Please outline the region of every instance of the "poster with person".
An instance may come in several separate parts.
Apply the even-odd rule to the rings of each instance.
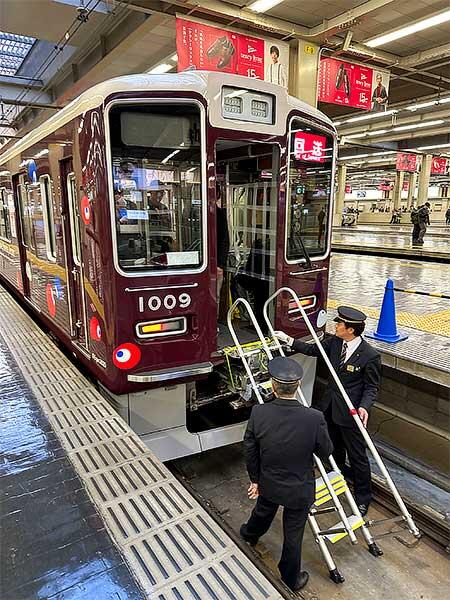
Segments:
[[[377,69],[373,71],[371,104],[371,112],[385,112],[388,106],[389,98],[388,94],[389,88],[390,72]]]

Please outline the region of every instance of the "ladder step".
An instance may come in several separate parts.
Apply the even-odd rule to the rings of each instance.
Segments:
[[[348,535],[345,529],[342,521],[329,529],[326,534],[323,535],[323,537],[333,544],[337,542]],[[364,521],[361,517],[352,514],[348,516],[348,521],[352,530],[354,531],[364,525]],[[340,531],[332,532],[335,530],[339,530]]]
[[[333,485],[334,485],[340,481],[344,481],[344,479],[341,473],[334,471],[332,471],[327,474],[330,481]],[[318,477],[315,481],[316,487],[316,495],[317,497],[317,493],[323,490],[327,490],[327,489],[326,485],[322,477]]]
[[[316,502],[315,500],[314,506],[318,507],[333,499],[332,498],[330,494],[329,495],[328,490],[327,490],[326,494],[322,495],[318,498],[316,496]],[[342,486],[338,488],[334,487],[334,491],[337,497],[338,496],[347,491],[347,486],[345,482],[343,482]]]

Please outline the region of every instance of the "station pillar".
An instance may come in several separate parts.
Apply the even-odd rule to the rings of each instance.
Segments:
[[[408,209],[413,207],[414,202],[415,190],[417,183],[417,173],[413,172],[415,173],[410,173],[409,178],[408,196],[407,201],[407,207]]]
[[[401,199],[403,187],[405,171],[399,171],[396,173],[396,177],[393,192],[393,210],[400,209],[401,205]]]
[[[347,174],[347,165],[343,164],[338,166],[337,192],[335,198],[335,206],[333,218],[333,226],[339,226],[341,223],[342,214],[344,205],[345,193],[346,182]]]
[[[297,46],[291,47],[290,60],[289,87],[289,93],[314,107],[317,107],[317,83],[320,55],[320,46],[311,42],[303,40],[298,40]]]
[[[432,159],[432,155],[427,154],[423,157],[421,169],[419,176],[418,185],[417,204],[420,205],[424,204],[428,199],[428,191],[430,180],[431,169]]]

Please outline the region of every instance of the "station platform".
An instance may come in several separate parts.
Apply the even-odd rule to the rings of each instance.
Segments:
[[[1,495],[1,540],[0,595],[3,600],[87,600],[135,600],[147,598],[154,600],[274,600],[283,597],[214,520],[128,427],[98,392],[11,297],[0,286],[0,378],[2,397],[0,420],[2,430]]]
[[[390,255],[395,256],[422,259],[450,260],[450,227],[428,227],[424,240],[424,244],[420,247],[412,246],[411,236],[412,226],[381,225],[357,225],[349,227],[339,227],[333,228],[332,241],[332,250],[339,251],[358,252],[358,250],[367,254]]]

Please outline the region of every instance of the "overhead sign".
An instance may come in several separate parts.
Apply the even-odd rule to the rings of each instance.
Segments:
[[[298,160],[308,161],[321,163],[325,162],[326,137],[319,135],[300,131],[295,133],[294,142],[294,158]]]
[[[381,191],[391,191],[394,187],[394,183],[389,181],[384,181],[378,185],[378,189]]]
[[[176,18],[176,44],[178,59],[178,71],[191,70],[195,69],[213,71],[226,72],[263,80],[287,87],[288,83],[289,61],[289,45],[278,40],[257,37],[246,35],[227,29],[219,28],[197,20],[185,18]]]
[[[396,162],[396,170],[399,171],[412,172],[416,172],[420,165],[420,159],[419,155],[415,154],[403,153],[398,152]]]
[[[390,74],[386,71],[375,70],[370,67],[333,58],[322,58],[320,62],[318,82],[318,101],[378,112],[387,110],[389,81]]]
[[[448,166],[450,162],[449,159],[445,159],[447,158],[433,156],[431,166],[431,174],[440,174],[444,175],[447,174],[448,170]]]

